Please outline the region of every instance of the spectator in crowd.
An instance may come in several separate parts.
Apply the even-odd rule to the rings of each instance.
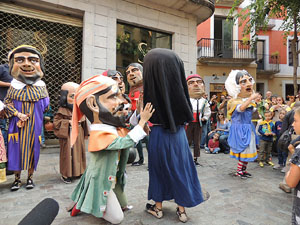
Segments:
[[[269,103],[269,106],[272,107],[273,105],[277,105],[277,95],[273,95],[272,97],[271,95],[271,103]]]
[[[216,129],[211,131],[208,135],[209,139],[211,139],[215,133],[218,133],[219,135],[220,150],[227,154],[230,152],[230,148],[228,144],[228,137],[231,124],[229,120],[226,117],[225,119],[225,115],[223,111],[218,111],[217,116],[217,125]]]
[[[3,102],[9,88],[11,84],[11,82],[13,78],[10,74],[9,71],[9,65],[7,62],[6,64],[0,65],[0,100]],[[0,127],[6,149],[7,149],[8,135],[8,120],[5,115],[5,113],[2,113],[2,118],[0,118]],[[12,171],[6,170],[6,174],[8,175],[12,175],[13,173]],[[10,53],[8,55],[8,59],[6,60],[10,61],[9,60]]]
[[[210,131],[211,127],[210,122],[211,124],[210,116],[207,121],[203,121],[202,124],[202,132],[200,144],[200,148],[203,149],[204,149],[206,145],[207,147],[208,141],[208,134]],[[208,95],[206,92],[203,96],[203,98],[207,100],[208,102]]]
[[[219,141],[219,136],[220,138],[219,132],[218,134],[217,132],[213,134],[213,138],[210,139],[208,143],[208,145],[209,146],[205,147],[205,152],[211,154],[218,154],[219,150],[220,152]]]
[[[7,64],[2,64],[4,65],[0,65],[0,100],[3,102],[9,88],[11,84],[11,82],[13,78],[10,74],[9,71],[9,65]],[[0,128],[4,139],[5,145],[6,149],[7,147],[7,122],[8,122],[7,118],[1,118],[0,121]]]
[[[2,133],[0,133],[0,183],[2,183],[6,181],[6,170],[7,154]],[[0,99],[0,113],[3,112],[4,108],[4,105],[2,101]]]
[[[43,115],[44,119],[43,124],[41,136],[41,146],[42,148],[46,148],[45,139],[46,141],[45,136],[45,124],[46,124],[52,120],[53,119],[53,115],[51,106],[49,104],[49,108],[48,111],[46,111]]]
[[[277,149],[278,160],[278,164],[273,167],[273,169],[278,170],[282,170],[286,163],[287,154],[286,152],[281,150],[278,145],[278,140],[280,136],[280,132],[282,127],[282,123],[284,118],[286,114],[286,112],[285,110],[281,110],[279,114],[279,120],[275,122],[275,128],[276,138],[275,145]]]
[[[300,107],[300,101],[296,101],[294,106],[292,110],[286,113],[285,117],[283,119],[282,125],[280,133],[280,136],[287,130],[291,127],[294,121],[294,117],[296,108]],[[296,137],[298,136],[292,135],[291,139],[292,139],[291,143],[288,148],[288,155],[286,160],[285,167],[280,171],[286,174],[289,169],[289,162],[293,153],[294,145],[292,144],[297,142]],[[283,181],[279,183],[279,188],[285,192],[287,193],[291,193],[291,189],[286,183],[285,179],[283,179]]]
[[[279,96],[277,98],[276,96],[276,101],[274,101],[274,103],[270,109],[270,110],[273,114],[273,120],[275,124],[279,119],[279,114],[281,111],[282,110],[289,111],[292,109],[287,105],[286,105],[283,98]],[[278,153],[277,147],[277,143],[276,140],[274,140],[272,145],[272,149],[271,153],[276,156]]]
[[[291,158],[291,164],[290,168],[285,177],[286,182],[289,187],[291,188],[295,188],[293,199],[292,220],[292,224],[299,224],[300,218],[300,203],[299,205],[300,198],[299,194],[300,190],[300,148],[299,143],[296,148],[294,153]],[[295,110],[293,126],[296,133],[296,134],[300,135],[300,108],[295,109]]]
[[[222,110],[224,113],[226,119],[227,117],[227,105],[228,101],[232,98],[229,96],[225,96],[225,98],[220,104],[218,108],[218,110]]]
[[[287,104],[290,108],[294,108],[293,107],[295,103],[295,96],[291,95],[286,96],[288,97],[288,101]]]
[[[209,102],[211,110],[211,129],[214,130],[216,128],[217,118],[218,107],[217,96],[215,95],[213,95],[210,100]]]
[[[268,104],[271,104],[272,101],[271,100],[272,92],[271,91],[267,91],[266,94],[266,98],[265,99]]]
[[[271,109],[270,107],[270,112],[274,113],[273,114],[273,119],[271,119],[275,122],[279,120],[279,114],[281,110],[289,111],[292,109],[287,105],[286,105],[284,100],[283,97],[278,96],[276,99],[276,104],[272,105]]]
[[[258,131],[260,135],[259,157],[258,162],[259,160],[259,165],[260,167],[264,167],[264,162],[269,165],[274,166],[274,162],[270,161],[271,152],[272,148],[273,138],[276,134],[275,133],[275,125],[273,121],[272,120],[272,114],[270,111],[266,111],[264,115],[265,116],[265,120],[261,121],[259,125]]]

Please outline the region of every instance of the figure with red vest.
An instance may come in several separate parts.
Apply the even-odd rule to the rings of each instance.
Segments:
[[[196,166],[200,166],[198,159],[200,156],[200,143],[202,131],[202,123],[208,121],[210,117],[211,113],[210,107],[208,102],[203,96],[205,89],[205,85],[203,80],[200,75],[196,74],[192,74],[186,78],[191,104],[192,104],[194,120],[187,125],[186,132],[188,140],[189,145],[193,144],[194,148],[194,162]]]
[[[137,63],[132,63],[127,66],[127,67],[125,71],[127,78],[128,83],[130,87],[129,91],[129,95],[128,95],[131,101],[132,106],[131,108],[132,112],[137,111],[133,114],[138,115],[140,110],[143,106],[143,67],[141,64]],[[148,137],[147,135],[144,139],[139,142],[136,146],[138,153],[139,157],[138,161],[132,163],[133,166],[139,166],[143,165],[144,161],[143,148],[142,143],[143,141],[146,145],[147,148],[148,144]]]

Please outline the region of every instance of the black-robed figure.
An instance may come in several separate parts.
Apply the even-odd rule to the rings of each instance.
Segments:
[[[154,124],[150,133],[148,151],[149,156],[148,160],[149,166],[149,179],[148,200],[153,200],[157,203],[153,205],[147,203],[146,207],[148,212],[159,219],[163,216],[162,205],[162,201],[174,199],[177,206],[177,214],[180,221],[187,222],[187,217],[184,207],[193,207],[203,202],[201,187],[186,136],[184,124],[193,120],[192,108],[190,103],[183,62],[176,53],[170,50],[157,48],[148,52],[144,59],[144,105],[148,102],[152,102],[155,111],[150,121]]]

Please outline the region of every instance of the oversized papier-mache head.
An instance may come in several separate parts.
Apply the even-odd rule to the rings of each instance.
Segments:
[[[193,75],[190,75],[186,78],[188,87],[189,94],[191,98],[200,98],[204,95],[205,91],[204,81],[203,80],[200,75],[196,74],[191,74]]]
[[[125,71],[130,88],[131,87],[142,85],[143,81],[143,66],[141,64],[137,63],[132,63],[128,65]]]
[[[228,76],[225,82],[225,87],[229,95],[233,97],[234,98],[240,97],[241,98],[249,98],[254,91],[253,86],[255,82],[253,77],[245,70],[232,70]]]
[[[73,110],[73,104],[76,90],[79,86],[79,84],[72,82],[68,82],[64,84],[63,84],[61,88],[60,95],[60,100],[59,105],[62,107],[69,108],[67,109]]]
[[[20,45],[11,51],[9,57],[10,70],[10,74],[16,79],[26,84],[31,85],[42,78],[45,72],[44,63],[43,57],[42,56],[40,52],[35,47],[28,45]]]
[[[83,81],[77,89],[74,100],[73,109],[72,120],[72,124],[71,145],[74,144],[78,135],[78,122],[84,114],[92,124],[105,124],[110,125],[116,127],[126,127],[125,120],[126,122],[126,117],[123,109],[124,107],[125,100],[118,86],[117,82],[110,78],[102,75],[96,75],[84,81]]]
[[[117,82],[120,89],[123,94],[125,93],[125,84],[124,82],[122,73],[116,70],[107,70],[101,74],[103,75],[111,78]]]
[[[174,51],[167,49],[157,48],[149,51],[144,58],[144,78],[143,82],[144,90],[144,105],[150,102],[156,110],[149,121],[155,124],[161,124],[165,129],[169,129],[173,133],[177,131],[178,125],[182,125],[193,120],[192,107],[189,96],[183,61],[179,57]]]

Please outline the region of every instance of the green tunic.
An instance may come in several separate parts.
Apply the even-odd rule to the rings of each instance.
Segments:
[[[90,159],[89,164],[86,170],[82,176],[77,186],[71,195],[71,199],[75,202],[77,202],[76,208],[83,212],[91,214],[97,217],[103,217],[103,213],[106,208],[107,199],[109,192],[112,188],[112,184],[116,182],[116,175],[117,177],[117,185],[119,185],[123,188],[125,184],[125,178],[124,173],[126,165],[126,154],[122,158],[122,154],[126,153],[127,149],[134,145],[134,142],[128,135],[124,137],[118,137],[104,150],[96,152],[90,152]],[[121,157],[119,162],[119,153],[121,150]]]

